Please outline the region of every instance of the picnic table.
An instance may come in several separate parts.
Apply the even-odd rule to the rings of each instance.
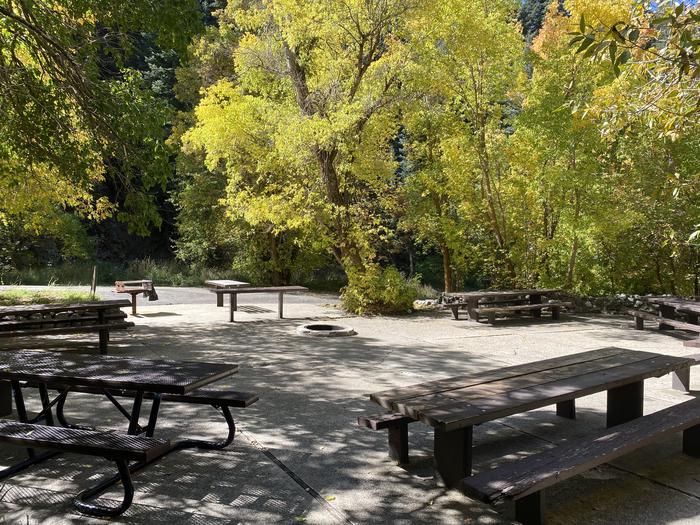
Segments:
[[[700,334],[700,325],[697,318],[700,314],[700,303],[672,297],[652,297],[646,299],[647,303],[653,305],[657,308],[657,312],[653,313],[648,311],[637,309],[628,309],[627,313],[635,318],[635,328],[639,330],[644,330],[644,320],[648,321],[657,322],[659,330],[672,330],[675,328]],[[685,346],[700,346],[700,339],[696,339],[683,342]]]
[[[465,308],[468,320],[477,321],[482,317],[487,317],[491,324],[495,319],[496,314],[526,311],[531,311],[533,317],[540,317],[542,308],[547,308],[551,310],[553,319],[559,319],[559,309],[563,306],[570,306],[570,303],[564,303],[557,301],[542,302],[548,296],[560,292],[560,289],[521,289],[517,290],[486,290],[467,292],[443,293],[444,307],[451,310],[455,319],[459,319],[458,314],[460,308]]]
[[[283,319],[283,299],[285,293],[296,292],[307,292],[308,288],[301,286],[264,286],[258,287],[242,286],[224,287],[211,288],[210,292],[217,294],[217,306],[223,305],[223,295],[227,293],[230,297],[230,302],[229,321],[234,323],[234,312],[238,310],[238,295],[243,294],[276,293],[278,296],[278,318]]]
[[[472,430],[475,425],[550,405],[556,405],[557,415],[567,418],[575,418],[575,399],[602,391],[607,391],[607,426],[611,427],[641,417],[643,413],[644,379],[686,369],[695,364],[695,360],[649,352],[610,347],[541,361],[483,371],[392,389],[371,394],[369,399],[394,413],[370,418],[360,418],[357,423],[374,429],[387,428],[394,431],[388,441],[394,457],[408,459],[407,424],[418,421],[434,428],[434,457],[437,470],[447,486],[454,486],[472,473]]]
[[[206,390],[201,388],[238,372],[238,365],[229,364],[149,359],[129,357],[101,356],[24,350],[0,352],[0,385],[10,383],[14,397],[19,423],[33,424],[43,420],[49,427],[58,422],[65,429],[86,429],[69,422],[64,412],[70,391],[104,395],[127,420],[126,434],[133,436],[143,435],[150,440],[155,436],[161,402],[205,404],[210,405],[221,411],[228,425],[228,435],[220,441],[185,439],[178,441],[158,441],[157,452],[129,466],[126,475],[137,471],[175,450],[190,448],[219,449],[227,446],[234,440],[235,426],[229,407],[245,407],[257,401],[257,395],[247,393]],[[94,515],[115,515],[85,501],[98,496],[114,484],[124,480],[124,471],[82,493],[79,498],[82,509],[95,510]],[[28,448],[28,458],[0,472],[2,479],[56,454],[52,451],[40,455]],[[24,391],[38,389],[42,407],[41,412],[30,421],[24,402]],[[93,445],[94,436],[88,436],[80,449],[81,436],[71,437],[65,445],[74,448],[66,450],[88,453]],[[142,404],[145,399],[153,400],[146,426],[141,426],[140,419]],[[134,399],[130,409],[122,405],[118,398]],[[56,450],[65,444],[59,440],[52,444]],[[82,412],[82,402],[75,404],[76,412]],[[57,394],[52,400],[49,392]],[[118,439],[119,434],[114,434],[114,440]]]
[[[68,304],[23,305],[0,307],[0,337],[15,338],[13,337],[44,335],[58,335],[66,333],[99,332],[99,349],[102,354],[107,352],[110,330],[132,327],[134,323],[124,321],[126,314],[119,309],[131,305],[130,300],[107,300]]]
[[[206,280],[205,283],[206,286],[211,289],[232,288],[249,286],[251,284],[243,281],[233,280]],[[224,301],[223,294],[217,294],[217,307],[224,307]]]

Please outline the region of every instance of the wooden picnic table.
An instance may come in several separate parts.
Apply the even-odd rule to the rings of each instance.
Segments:
[[[54,426],[54,409],[57,421],[65,428],[83,428],[68,423],[63,410],[69,391],[86,392],[102,393],[128,420],[128,434],[135,436],[143,434],[150,438],[154,437],[161,401],[177,401],[180,396],[185,403],[210,404],[221,409],[229,427],[228,437],[220,441],[186,439],[170,443],[148,460],[129,465],[130,472],[135,472],[175,450],[190,448],[219,449],[231,444],[235,433],[235,426],[228,406],[245,406],[257,400],[257,396],[249,395],[245,403],[227,405],[223,400],[214,399],[210,391],[201,400],[193,396],[201,387],[237,373],[238,365],[229,364],[166,360],[22,350],[0,352],[0,384],[11,384],[19,422],[33,424],[42,419],[49,426]],[[28,458],[0,472],[0,480],[56,454],[52,452],[38,455],[28,448]],[[38,388],[43,410],[30,421],[25,407],[23,390]],[[120,476],[116,476],[81,494],[89,498],[98,495],[120,480]],[[153,399],[146,428],[139,425],[143,399]],[[130,411],[116,399],[120,396],[134,398]],[[59,393],[51,400],[49,390]],[[73,409],[81,411],[82,402]]]
[[[67,304],[23,305],[0,307],[0,338],[12,338],[25,336],[46,335],[57,335],[69,333],[99,332],[99,352],[106,355],[108,346],[110,330],[132,327],[133,323],[124,321],[126,314],[120,311],[120,308],[131,306],[130,300],[106,300]]]
[[[628,314],[633,316],[635,320],[635,328],[638,330],[644,330],[644,320],[648,321],[657,322],[659,330],[669,330],[678,329],[693,332],[700,335],[700,324],[697,319],[700,314],[700,303],[672,297],[650,297],[645,299],[647,303],[656,306],[659,311],[653,312],[635,308],[626,310]],[[700,346],[700,338],[684,341],[684,346],[696,347]]]
[[[472,460],[472,430],[475,425],[550,405],[556,404],[558,415],[569,418],[575,418],[575,399],[602,391],[607,391],[607,427],[613,426],[643,416],[643,385],[645,379],[687,369],[695,363],[694,359],[676,357],[655,353],[611,347],[536,362],[484,371],[397,388],[371,394],[370,399],[385,408],[434,428],[434,455],[437,471],[448,486],[454,486],[462,479],[471,474]]]
[[[223,304],[223,295],[227,293],[230,297],[230,304],[229,321],[234,323],[234,312],[238,310],[238,295],[243,294],[276,293],[278,296],[278,318],[282,319],[284,314],[283,309],[283,302],[284,294],[292,292],[307,292],[308,288],[301,286],[263,286],[259,287],[239,286],[234,287],[212,288],[209,291],[217,295],[217,307],[219,303]]]
[[[232,288],[249,286],[251,284],[243,281],[233,280],[206,280],[205,283],[206,286],[211,289]],[[217,307],[224,307],[224,301],[223,294],[217,294]]]
[[[518,302],[534,305],[542,304],[542,300],[545,296],[560,292],[560,289],[521,289],[517,290],[485,290],[466,292],[454,292],[442,294],[446,300],[445,307],[450,308],[452,304],[466,307],[468,320],[478,321],[480,317],[479,310],[480,307],[495,304]],[[458,317],[457,306],[451,309],[456,320]],[[541,310],[537,309],[532,312],[534,317],[539,317],[540,311]]]

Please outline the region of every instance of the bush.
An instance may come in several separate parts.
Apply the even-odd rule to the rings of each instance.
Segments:
[[[350,272],[348,276],[348,283],[342,290],[341,300],[344,307],[349,311],[361,315],[405,313],[411,311],[413,303],[417,296],[417,289],[420,285],[419,277],[414,277],[410,279],[405,278],[395,267],[389,267],[383,270],[377,266],[370,266],[363,272]]]

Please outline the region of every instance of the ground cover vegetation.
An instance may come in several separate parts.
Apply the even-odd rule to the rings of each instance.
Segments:
[[[256,282],[343,285],[346,307],[359,312],[403,311],[409,307],[421,280],[444,290],[482,286],[559,286],[582,294],[651,293],[698,294],[698,177],[700,173],[699,7],[672,2],[496,0],[171,0],[145,3],[135,10],[118,2],[0,0],[0,274],[5,282],[39,279],[50,265],[59,281],[80,261],[102,260],[101,276],[150,277],[159,272],[165,283],[193,284],[204,276],[230,275]]]

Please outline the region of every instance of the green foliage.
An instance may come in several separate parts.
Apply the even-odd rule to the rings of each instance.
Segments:
[[[420,282],[419,275],[407,280],[394,266],[383,269],[373,265],[368,267],[362,272],[351,271],[348,276],[348,284],[341,290],[341,301],[346,310],[362,315],[391,314],[407,313],[412,310],[413,301],[417,299]]]

